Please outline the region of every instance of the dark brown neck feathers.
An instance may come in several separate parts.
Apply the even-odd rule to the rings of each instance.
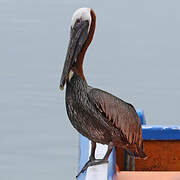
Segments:
[[[83,71],[83,62],[86,51],[91,42],[93,38],[94,33],[96,24],[96,17],[95,13],[91,8],[90,14],[91,12],[91,24],[88,37],[82,49],[77,58],[77,61],[73,69],[74,71],[75,72],[82,77],[83,80],[85,80],[85,77]]]

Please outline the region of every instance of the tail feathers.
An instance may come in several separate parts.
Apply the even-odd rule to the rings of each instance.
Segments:
[[[134,147],[130,146],[126,148],[126,149],[130,156],[137,158],[146,159],[147,157],[147,156],[144,152],[142,148],[138,148],[133,146]]]

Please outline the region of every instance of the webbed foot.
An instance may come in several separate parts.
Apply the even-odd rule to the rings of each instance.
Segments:
[[[87,170],[87,168],[91,166],[98,165],[105,163],[108,163],[108,160],[102,159],[96,159],[92,160],[90,159],[84,166],[81,170],[76,177],[77,179],[78,177],[78,176],[86,170]]]

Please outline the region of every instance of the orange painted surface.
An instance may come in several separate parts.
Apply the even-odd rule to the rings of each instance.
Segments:
[[[128,171],[122,171],[117,174],[117,180],[180,180],[180,172],[161,172],[163,171],[159,172],[139,172],[141,171],[136,172],[130,171],[132,172]]]
[[[160,141],[155,140],[151,141],[144,141],[144,151],[147,155],[149,157],[145,160],[140,159],[136,159],[135,163],[136,171],[180,171],[180,141],[174,141],[176,140],[168,141]],[[116,158],[117,168],[119,170],[124,170],[124,151],[121,149],[117,148],[116,150],[116,154],[117,160]]]

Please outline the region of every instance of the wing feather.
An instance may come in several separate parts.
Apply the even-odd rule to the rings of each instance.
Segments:
[[[136,144],[140,146],[138,147],[141,147],[142,139],[142,133],[140,120],[136,112],[134,107],[130,104],[116,97],[111,94],[96,88],[90,88],[88,95],[90,100],[103,115],[104,116],[110,121],[113,126],[119,129],[130,144]]]

